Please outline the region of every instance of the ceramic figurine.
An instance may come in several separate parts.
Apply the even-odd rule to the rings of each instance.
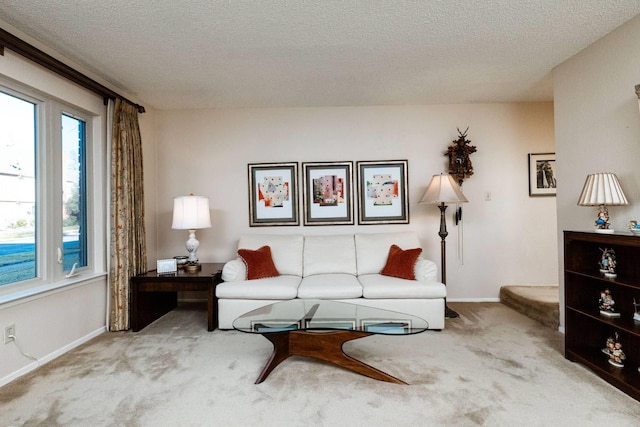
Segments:
[[[635,297],[633,300],[634,311],[634,315],[633,317],[634,321],[636,321],[640,322],[640,303],[636,303]]]
[[[622,349],[622,345],[619,339],[619,336],[617,332],[615,332],[614,337],[607,338],[605,348],[602,349],[602,352],[608,356],[608,360],[611,365],[618,367],[624,367],[624,360],[627,358]]]
[[[615,302],[611,294],[609,289],[606,289],[600,292],[599,305],[600,314],[609,317],[620,317],[620,313],[615,311]]]
[[[615,250],[608,248],[604,248],[606,249],[601,249],[602,252],[600,264],[600,271],[604,273],[606,277],[613,278],[617,277],[616,272],[615,274],[616,260]]]
[[[603,353],[607,355],[611,355],[609,354],[614,350],[615,346],[615,341],[613,337],[608,337],[606,341],[605,347],[602,350]]]
[[[616,341],[613,350],[610,351],[609,358],[609,363],[614,366],[620,368],[624,367],[624,360],[627,358],[622,349],[622,344],[618,341]]]
[[[605,230],[609,229],[610,224],[609,221],[610,216],[608,210],[605,205],[601,205],[599,209],[598,215],[595,221],[596,228],[598,229]]]

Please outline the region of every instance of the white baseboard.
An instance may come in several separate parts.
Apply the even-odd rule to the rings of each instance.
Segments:
[[[106,327],[102,327],[97,330],[90,333],[76,340],[49,354],[44,356],[36,361],[32,362],[18,370],[0,379],[0,387],[1,387],[22,376],[51,361],[84,343],[106,332],[107,331]]]
[[[447,298],[447,302],[500,302],[500,298]]]

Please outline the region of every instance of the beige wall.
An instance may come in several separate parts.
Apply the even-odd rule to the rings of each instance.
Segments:
[[[92,261],[96,271],[96,276],[58,284],[62,287],[28,296],[31,290],[20,284],[0,288],[0,329],[13,323],[16,327],[17,343],[0,344],[0,385],[36,367],[36,363],[20,353],[19,349],[45,363],[85,341],[105,331],[107,302],[106,253],[105,233],[106,211],[104,200],[97,200],[98,217],[97,224],[99,229],[90,237],[98,244]],[[102,98],[44,70],[7,49],[0,62],[0,80],[6,82],[20,81],[26,88],[37,88],[53,96],[63,98],[96,117],[90,131],[93,142],[92,158],[104,158],[105,120],[105,109]],[[90,179],[90,185],[97,189],[104,188],[106,176],[103,163],[94,167],[98,173]],[[102,194],[99,190],[94,194]]]
[[[439,211],[435,206],[417,204],[432,175],[446,170],[447,160],[443,153],[457,136],[456,127],[469,128],[468,137],[479,151],[471,156],[476,174],[464,183],[463,191],[470,202],[464,206],[464,226],[457,228],[451,223],[452,208],[448,209],[447,268],[448,295],[450,299],[497,300],[500,286],[515,284],[556,284],[558,278],[555,197],[528,197],[527,153],[554,152],[553,103],[533,103],[529,104],[493,104],[375,107],[267,109],[179,110],[157,112],[158,170],[157,182],[158,224],[158,259],[185,253],[186,230],[171,230],[172,197],[192,193],[211,197],[213,228],[196,232],[201,245],[198,253],[201,261],[222,262],[234,257],[238,238],[242,233],[340,233],[415,230],[420,234],[426,256],[440,264]],[[299,162],[409,159],[410,224],[381,226],[248,227],[247,162]],[[491,193],[491,201],[485,201],[485,193]],[[458,237],[462,242],[458,252]]]
[[[554,82],[556,145],[559,175],[558,204],[558,221],[559,251],[562,256],[562,230],[591,230],[598,208],[578,207],[576,203],[587,174],[599,172],[616,172],[631,204],[627,207],[610,207],[612,228],[624,231],[629,219],[640,219],[640,170],[638,166],[640,159],[640,116],[634,86],[640,82],[640,15],[557,67],[554,72]],[[564,326],[564,317],[560,320]],[[564,264],[561,256],[560,265]]]

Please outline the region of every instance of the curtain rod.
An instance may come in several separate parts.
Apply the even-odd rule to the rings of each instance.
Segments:
[[[114,99],[119,98],[135,106],[139,113],[144,113],[146,108],[129,100],[85,75],[79,72],[28,43],[0,28],[0,55],[4,57],[4,49],[5,47],[60,75],[85,88],[103,97],[106,106],[109,99]]]

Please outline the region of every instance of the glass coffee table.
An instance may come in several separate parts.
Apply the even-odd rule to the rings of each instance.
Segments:
[[[249,312],[234,320],[233,327],[237,330],[248,333],[261,334],[274,344],[274,350],[255,383],[262,383],[270,373],[283,361],[292,356],[303,356],[325,361],[378,380],[399,384],[408,384],[401,380],[362,362],[344,353],[343,344],[348,341],[376,334],[389,335],[407,335],[420,333],[428,329],[427,321],[418,317],[397,312],[354,304],[325,300],[308,300],[294,299],[265,306]]]

